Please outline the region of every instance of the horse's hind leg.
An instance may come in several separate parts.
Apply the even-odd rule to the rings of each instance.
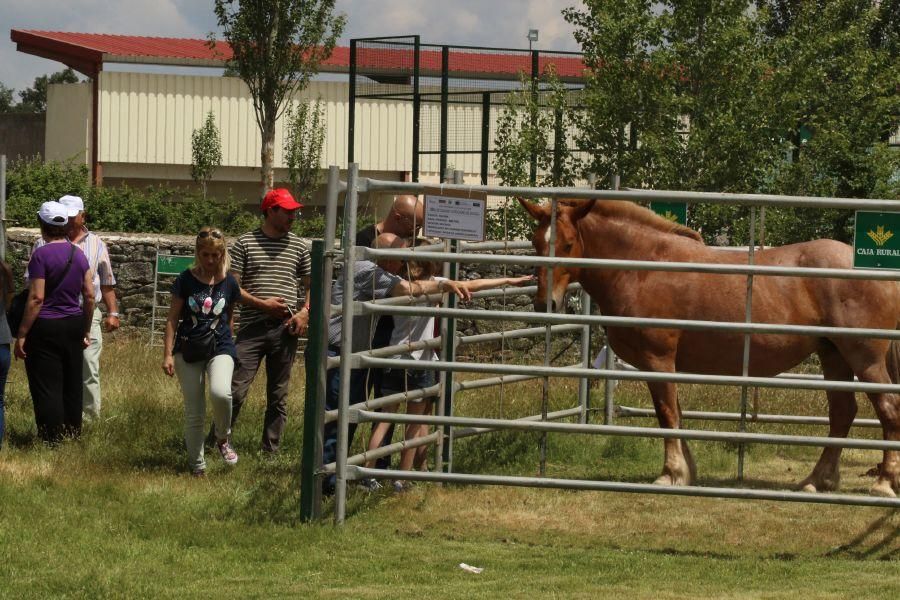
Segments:
[[[674,485],[683,486],[692,484],[696,475],[695,465],[685,440],[675,439],[664,439],[664,463],[662,475],[653,482],[660,485]],[[666,429],[679,429],[681,422],[681,415],[677,400],[675,383],[655,382],[647,382],[653,401],[660,427]]]
[[[838,489],[840,484],[839,464],[842,448],[838,447],[825,447],[811,474],[799,484],[803,492],[834,491]],[[838,438],[846,438],[858,410],[854,392],[826,391],[829,404],[829,437]],[[849,365],[840,354],[828,341],[818,351],[826,381],[850,381],[853,373]]]
[[[885,441],[900,441],[900,396],[886,393],[874,394],[867,394],[883,427]],[[900,489],[900,451],[892,450],[886,450],[883,454],[883,458],[877,480],[870,490],[870,494],[885,497],[896,497]]]
[[[891,384],[891,379],[888,372],[884,349],[885,345],[880,343],[858,341],[854,344],[848,340],[843,343],[851,349],[841,347],[842,353],[847,359],[860,381],[868,383]],[[866,393],[882,425],[884,441],[900,441],[900,395],[887,393]],[[895,497],[900,489],[900,451],[886,450],[883,454],[883,459],[877,480],[870,490],[871,495],[889,497]]]

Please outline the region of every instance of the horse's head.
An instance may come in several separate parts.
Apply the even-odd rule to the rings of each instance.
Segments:
[[[583,254],[582,240],[577,227],[578,221],[593,210],[595,200],[587,201],[568,201],[559,203],[557,209],[556,231],[554,257],[561,258],[581,258]],[[548,256],[551,237],[551,208],[549,204],[543,205],[535,204],[519,198],[521,204],[538,223],[532,239],[537,256]],[[553,288],[549,297],[553,312],[563,310],[566,289],[571,281],[577,281],[580,275],[580,268],[553,267]],[[534,299],[535,311],[545,312],[548,299],[546,267],[537,269],[538,289]]]

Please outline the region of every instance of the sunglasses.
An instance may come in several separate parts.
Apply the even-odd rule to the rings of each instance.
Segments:
[[[197,238],[200,239],[204,239],[208,237],[211,237],[215,239],[222,239],[223,237],[222,233],[217,230],[211,230],[209,231],[202,231],[198,233]]]

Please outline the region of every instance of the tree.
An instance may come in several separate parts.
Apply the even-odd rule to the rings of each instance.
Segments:
[[[201,185],[203,197],[207,197],[207,185],[216,169],[221,165],[222,157],[220,137],[213,112],[209,111],[203,125],[192,132],[192,153],[191,176],[193,180]]]
[[[320,167],[321,156],[325,138],[324,120],[325,116],[324,108],[320,100],[315,102],[300,102],[295,111],[289,106],[286,112],[284,155],[295,197],[304,202],[309,202],[322,181],[322,171]]]
[[[898,0],[757,0],[669,0],[664,2],[585,0],[584,10],[568,9],[564,16],[574,24],[590,70],[585,91],[586,113],[580,146],[593,148],[597,173],[620,171],[625,186],[706,191],[762,192],[849,197],[897,197],[896,174],[900,155],[884,144],[900,123],[900,69],[895,68],[898,31],[884,24],[896,23]],[[766,241],[779,243],[798,239],[796,231],[845,239],[851,214],[819,211],[814,215],[773,211],[770,225],[794,221],[803,227],[783,227]],[[691,222],[709,240],[725,237],[731,243],[747,243],[747,209],[698,205],[691,208]]]
[[[19,92],[21,100],[17,108],[18,112],[41,113],[46,112],[48,84],[68,83],[77,83],[79,80],[77,74],[70,68],[49,75],[43,75],[35,78],[33,86]]]
[[[773,79],[779,101],[775,108],[791,118],[785,131],[789,146],[786,159],[773,164],[765,190],[789,194],[861,198],[900,198],[900,152],[888,146],[888,140],[900,127],[900,71],[897,67],[896,41],[900,32],[884,30],[885,8],[893,5],[895,13],[900,3],[857,0],[832,0],[821,4],[794,2],[791,11],[779,11],[777,2],[761,8],[761,14],[778,24],[769,28]],[[807,211],[789,211],[808,234],[851,241],[853,215],[851,211]]]
[[[667,164],[665,157],[674,153],[679,143],[677,132],[679,121],[675,92],[676,71],[666,55],[658,51],[665,43],[663,20],[652,8],[655,3],[648,0],[585,0],[583,11],[572,7],[562,12],[567,20],[575,26],[575,38],[581,44],[588,72],[583,97],[583,104],[586,115],[581,124],[580,147],[592,149],[592,163],[589,170],[605,181],[617,174],[623,186],[639,186],[662,187],[667,183],[660,165]]]
[[[506,105],[498,117],[495,141],[496,149],[494,166],[502,184],[508,186],[574,186],[579,178],[584,177],[584,158],[568,143],[572,134],[578,128],[578,116],[571,104],[574,96],[561,82],[551,66],[540,82],[533,82],[523,75],[520,90],[507,95]],[[533,220],[518,203],[505,198],[501,211],[493,211],[489,216],[488,228],[492,239],[515,239],[528,237],[533,225]],[[536,167],[535,180],[531,182],[531,168],[532,158]]]
[[[15,105],[13,101],[13,95],[15,91],[13,88],[6,87],[4,84],[0,83],[0,114],[4,114],[14,112]]]
[[[273,186],[275,126],[289,99],[305,88],[323,60],[329,57],[346,23],[345,15],[334,15],[335,0],[214,0],[214,10],[218,24],[231,47],[232,55],[229,65],[247,85],[251,95],[262,142],[261,157],[261,197]],[[211,33],[209,43],[212,48],[216,48],[216,42]]]

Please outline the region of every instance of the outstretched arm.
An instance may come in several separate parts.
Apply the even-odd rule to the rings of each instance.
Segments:
[[[526,276],[500,278],[468,280],[457,282],[470,293],[480,291],[508,286],[521,287],[535,282],[536,278],[530,274]]]
[[[470,292],[462,286],[462,282],[442,279],[438,280],[434,280],[416,281],[412,282],[402,279],[391,289],[390,296],[394,297],[403,296],[416,296],[438,294],[446,292],[450,292],[455,294],[463,300],[469,300],[471,296]]]

